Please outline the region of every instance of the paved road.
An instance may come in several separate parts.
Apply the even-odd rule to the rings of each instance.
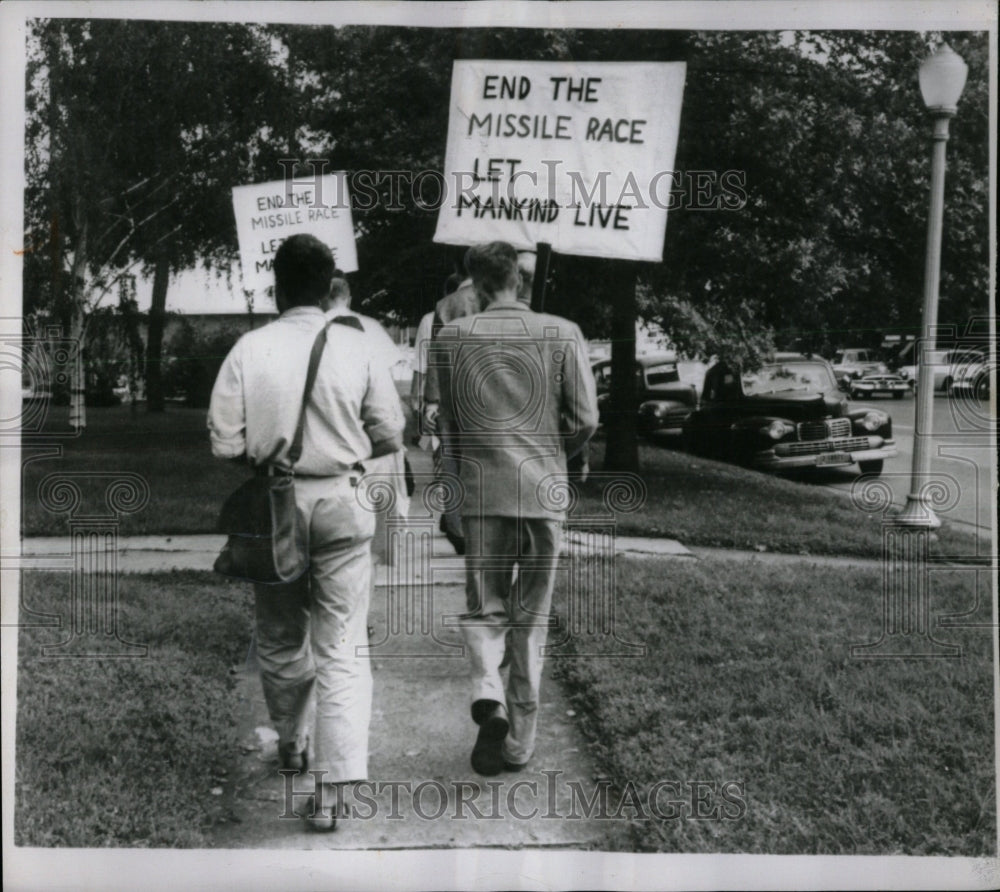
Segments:
[[[995,489],[996,450],[991,441],[991,432],[997,427],[989,402],[939,395],[935,397],[932,424],[932,474],[935,481],[940,481],[947,491],[946,502],[936,513],[942,518],[988,537],[991,528]],[[895,505],[903,506],[909,491],[915,428],[915,400],[910,396],[902,400],[882,399],[852,401],[852,407],[871,407],[886,410],[893,419],[899,455],[885,462],[882,478],[891,488]],[[857,466],[795,477],[808,485],[821,485],[849,493],[858,476]]]

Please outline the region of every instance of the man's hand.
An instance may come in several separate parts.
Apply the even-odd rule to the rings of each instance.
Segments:
[[[440,411],[439,403],[426,403],[424,408],[422,432],[428,435],[437,433],[438,429],[438,418]]]

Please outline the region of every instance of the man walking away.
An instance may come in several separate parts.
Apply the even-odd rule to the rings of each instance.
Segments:
[[[294,583],[254,586],[257,651],[265,699],[278,735],[281,767],[301,770],[308,764],[319,772],[313,811],[307,819],[315,830],[335,829],[335,785],[366,778],[372,681],[368,660],[358,656],[357,648],[367,644],[366,627],[371,577],[371,540],[376,519],[355,498],[363,461],[398,451],[402,446],[403,417],[396,390],[386,369],[366,356],[365,335],[346,326],[331,325],[305,415],[301,458],[294,467],[296,503],[300,521],[308,532],[311,570]],[[328,295],[335,263],[327,246],[311,235],[297,234],[283,241],[274,258],[276,302],[281,315],[275,321],[240,338],[222,365],[213,390],[208,419],[213,454],[223,459],[246,459],[259,474],[289,474],[289,450],[294,437],[312,345],[327,322],[319,302]]]
[[[523,768],[534,752],[543,649],[546,640],[564,511],[556,492],[567,485],[565,456],[577,453],[596,430],[598,420],[595,389],[580,328],[563,318],[534,312],[518,298],[520,279],[516,251],[507,243],[495,242],[469,249],[465,262],[477,293],[488,303],[484,311],[444,326],[434,346],[441,379],[441,416],[453,436],[465,497],[462,515],[466,546],[467,611],[461,626],[471,659],[472,691],[471,714],[479,729],[471,760],[474,769],[485,776]],[[510,667],[506,688],[500,672],[508,629],[510,633]]]
[[[357,329],[366,335],[365,356],[370,355],[373,363],[383,366],[392,374],[394,367],[402,358],[401,352],[381,323],[372,317],[358,313],[351,308],[352,296],[345,272],[334,269],[329,296],[320,303],[329,321]],[[409,495],[407,484],[405,449],[376,459],[366,464],[366,470],[372,479],[381,479],[391,484],[394,495],[388,508],[376,512],[376,530],[373,540],[373,557],[376,563],[393,565],[397,556],[389,546],[389,520],[405,520],[409,512]]]

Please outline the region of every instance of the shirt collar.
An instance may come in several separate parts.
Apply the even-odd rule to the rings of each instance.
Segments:
[[[286,310],[279,318],[283,319],[309,316],[318,314],[325,317],[323,310],[318,306],[295,306]]]
[[[484,308],[484,312],[492,311],[515,310],[530,312],[531,310],[530,306],[520,301],[508,302],[490,304]]]

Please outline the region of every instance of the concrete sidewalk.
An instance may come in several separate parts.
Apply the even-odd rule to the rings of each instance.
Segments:
[[[602,786],[568,700],[547,670],[543,684],[536,754],[525,771],[486,778],[477,775],[468,763],[476,731],[468,710],[468,670],[458,629],[446,620],[464,610],[464,590],[459,584],[434,585],[433,598],[434,636],[392,633],[394,591],[378,588],[370,611],[374,689],[370,744],[369,783],[347,790],[344,803],[351,816],[339,821],[336,833],[311,833],[294,811],[307,811],[313,777],[278,775],[275,735],[270,726],[252,653],[238,674],[237,693],[240,699],[239,748],[222,789],[222,820],[211,832],[216,847],[270,849],[393,849],[503,847],[607,848],[628,823],[589,816],[586,804]]]
[[[121,572],[156,572],[185,569],[211,571],[215,560],[226,540],[224,535],[207,534],[203,535],[171,535],[122,537],[117,540],[117,569]],[[70,537],[35,537],[22,540],[21,556],[4,556],[5,566],[27,569],[73,570]],[[692,552],[676,540],[633,537],[616,537],[616,552],[622,554],[692,557]],[[460,583],[463,579],[464,561],[454,553],[443,535],[435,531],[431,543],[436,580],[443,571],[449,580]],[[384,564],[376,567],[376,585],[387,584],[388,575]],[[570,531],[565,538],[567,545],[580,540]],[[420,580],[420,571],[416,569],[416,580]]]

